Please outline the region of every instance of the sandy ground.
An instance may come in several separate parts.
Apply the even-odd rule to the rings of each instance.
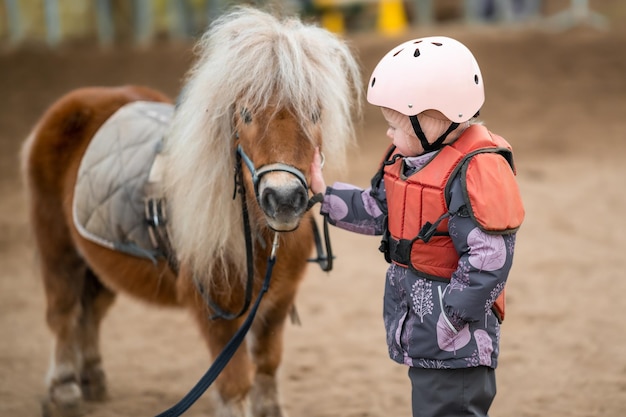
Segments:
[[[626,32],[620,28],[605,33],[584,29],[560,33],[504,28],[474,29],[446,26],[429,31],[424,29],[393,40],[361,34],[350,37],[367,77],[382,54],[401,40],[434,33],[457,37],[472,48],[483,70],[488,96],[481,117],[494,132],[506,137],[516,149],[518,176],[528,215],[518,237],[516,257],[509,281],[507,318],[503,326],[497,397],[491,411],[495,417],[621,417],[626,415],[626,327],[624,323],[626,224],[625,164]],[[102,52],[92,45],[66,47],[54,52],[32,49],[0,54],[0,237],[0,416],[37,416],[45,389],[43,383],[52,341],[45,325],[43,288],[38,278],[32,239],[28,236],[23,195],[17,167],[17,154],[21,141],[44,109],[58,96],[77,86],[145,83],[174,96],[189,62],[189,45],[161,44],[141,51],[126,47]],[[358,236],[334,229],[331,236],[337,257],[334,270],[327,275],[312,265],[297,301],[303,326],[287,326],[286,349],[280,375],[285,410],[292,416],[324,417],[337,416],[382,417],[410,415],[410,389],[405,367],[394,364],[387,356],[381,314],[385,262],[377,251],[378,238]],[[111,401],[88,408],[92,417],[154,415],[178,401],[206,370],[209,359],[194,325],[184,311],[160,310],[121,296],[104,323],[102,339],[105,368],[108,373]],[[342,179],[366,186],[386,145],[384,126],[377,110],[367,107],[365,122],[348,172]],[[207,415],[211,408],[206,395],[186,415]]]

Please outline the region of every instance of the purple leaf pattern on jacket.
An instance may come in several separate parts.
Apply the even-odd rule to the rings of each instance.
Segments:
[[[432,283],[430,280],[422,279],[418,279],[412,286],[411,294],[414,310],[417,316],[420,317],[420,320],[423,324],[423,319],[425,315],[433,313],[434,302],[433,301]]]
[[[474,228],[468,235],[467,242],[470,248],[469,262],[474,267],[480,271],[494,271],[503,267],[506,260],[506,248],[504,238],[500,235],[491,235],[484,232],[478,228]]]
[[[437,323],[437,340],[439,348],[445,351],[457,353],[455,351],[467,345],[471,339],[471,334],[469,328],[469,324],[466,324],[456,333],[452,330],[446,322],[442,312],[439,316]]]
[[[479,365],[491,366],[491,355],[493,351],[493,344],[492,340],[486,331],[482,329],[477,329],[479,330],[474,331],[474,336],[478,349]]]
[[[349,209],[346,203],[339,197],[331,194],[328,198],[327,203],[329,206],[329,215],[333,220],[337,221],[341,220],[347,216],[349,212]]]

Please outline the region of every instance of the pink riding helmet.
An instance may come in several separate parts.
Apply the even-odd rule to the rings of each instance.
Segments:
[[[415,39],[401,44],[389,51],[381,60],[373,71],[368,87],[367,98],[368,102],[377,106],[390,108],[408,116],[412,116],[432,108],[442,113],[453,122],[461,123],[471,119],[480,109],[484,101],[484,87],[481,73],[477,62],[470,50],[457,40],[448,37],[437,36]]]

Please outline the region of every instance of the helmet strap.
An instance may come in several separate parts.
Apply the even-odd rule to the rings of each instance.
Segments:
[[[452,122],[446,131],[438,138],[431,144],[428,141],[422,129],[418,119],[417,115],[412,115],[414,116],[409,116],[413,129],[421,143],[422,147],[425,152],[429,152],[443,148],[443,143],[449,134],[456,129],[460,123]]]

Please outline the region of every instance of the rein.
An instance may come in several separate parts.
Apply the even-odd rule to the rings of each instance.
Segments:
[[[275,233],[271,253],[268,259],[268,263],[266,273],[261,290],[248,316],[242,325],[220,353],[211,366],[191,390],[176,404],[169,409],[157,415],[156,417],[179,417],[196,402],[215,380],[228,363],[243,341],[254,319],[262,298],[264,294],[268,291],[273,267],[276,261],[276,252],[278,245],[278,233]]]
[[[220,318],[230,320],[240,317],[248,310],[251,301],[254,276],[253,265],[252,230],[250,226],[244,182],[242,172],[242,159],[252,174],[255,193],[258,199],[257,189],[260,178],[267,173],[278,171],[288,172],[294,175],[303,183],[304,187],[308,190],[308,185],[304,176],[297,168],[281,163],[267,165],[257,170],[249,157],[245,153],[239,144],[236,151],[235,186],[233,200],[239,192],[242,200],[242,212],[246,245],[247,275],[244,304],[238,313],[228,313],[215,304],[205,292],[202,286],[198,284],[198,289],[209,306],[215,313],[210,319]],[[275,232],[262,287],[244,322],[217,357],[210,367],[191,390],[176,404],[155,417],[179,417],[197,401],[215,380],[226,366],[245,338],[253,322],[263,296],[269,289],[273,268],[275,264],[279,233]],[[332,251],[329,238],[327,218],[324,218],[324,232],[326,255],[322,246],[320,234],[315,219],[311,217],[318,257],[308,261],[318,263],[323,271],[330,271],[332,267]],[[309,200],[307,211],[315,204],[323,199],[322,194],[316,194]]]

